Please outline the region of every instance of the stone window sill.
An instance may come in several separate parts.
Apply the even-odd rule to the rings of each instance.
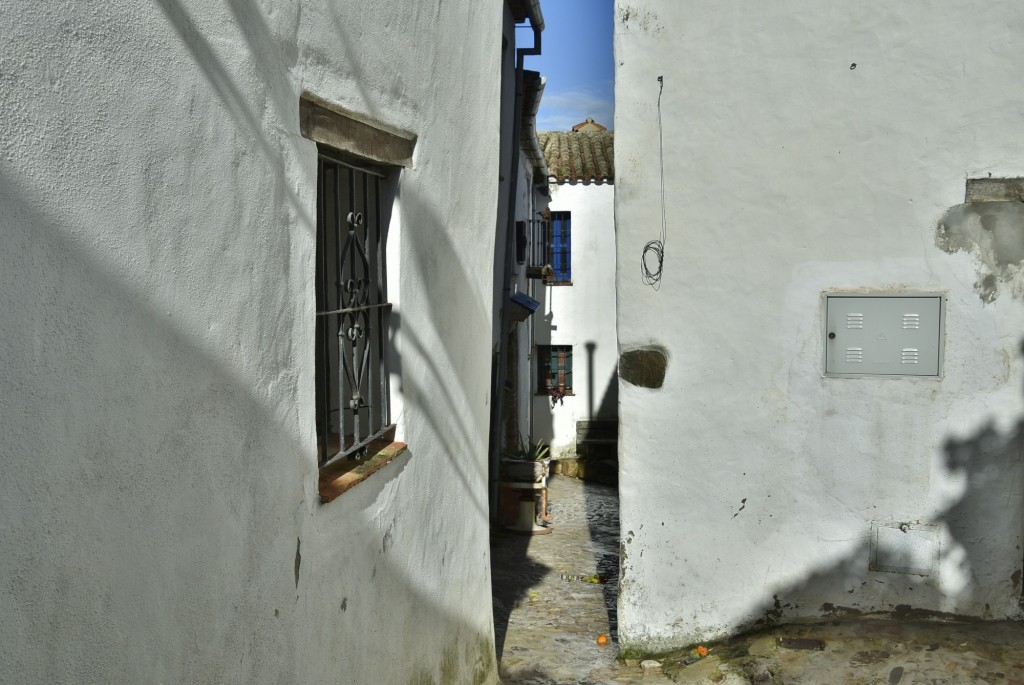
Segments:
[[[388,435],[382,439],[372,442],[367,447],[367,457],[359,461],[343,459],[321,470],[319,476],[319,493],[322,503],[328,503],[367,478],[401,455],[407,454],[408,447],[406,443],[392,441]]]

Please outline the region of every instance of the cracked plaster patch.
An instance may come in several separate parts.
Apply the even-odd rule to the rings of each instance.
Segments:
[[[936,247],[950,254],[962,251],[972,254],[978,260],[978,278],[973,287],[984,304],[992,303],[1004,291],[1016,299],[1024,300],[1024,201],[987,201],[962,204],[950,208],[939,222],[936,234]]]
[[[662,25],[657,14],[652,11],[628,5],[624,5],[619,8],[618,17],[621,23],[624,28],[636,28],[645,33],[650,33],[653,35],[659,35],[663,29]]]

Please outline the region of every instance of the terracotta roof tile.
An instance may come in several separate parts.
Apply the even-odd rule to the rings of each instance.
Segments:
[[[614,133],[610,131],[596,132],[578,131],[580,132],[542,132],[537,135],[549,169],[549,180],[558,183],[614,183]]]

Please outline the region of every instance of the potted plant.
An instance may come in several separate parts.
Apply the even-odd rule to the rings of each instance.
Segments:
[[[541,266],[528,266],[526,269],[526,274],[527,278],[536,279],[540,279],[548,282],[552,280],[555,274],[554,270],[550,265],[546,264]]]
[[[535,442],[524,440],[521,435],[516,445],[503,453],[502,464],[502,478],[507,481],[516,482],[538,483],[548,476],[550,448],[540,438]]]

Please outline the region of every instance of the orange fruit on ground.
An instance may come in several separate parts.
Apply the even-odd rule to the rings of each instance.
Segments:
[[[597,644],[603,646],[609,644],[609,639],[608,635],[604,634],[598,635],[596,640]]]

